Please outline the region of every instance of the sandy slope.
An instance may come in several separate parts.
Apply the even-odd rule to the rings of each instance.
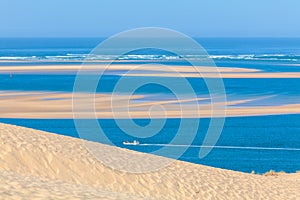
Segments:
[[[107,191],[95,188],[90,186],[84,185],[75,184],[57,180],[51,180],[34,176],[30,176],[10,171],[4,171],[0,170],[0,199],[39,199],[43,200],[46,199],[51,199],[55,200],[60,199],[117,199],[129,199],[127,200],[136,199],[143,199],[140,196],[126,195],[120,193]]]
[[[172,161],[170,165],[153,172],[134,174],[119,171],[105,166],[92,155],[86,148],[82,140],[10,125],[0,124],[0,199],[103,199],[140,199],[216,199],[300,199],[300,174],[281,174],[277,176],[261,176],[213,168],[179,161]],[[152,164],[151,160],[155,158],[158,162],[170,159],[158,157],[100,144],[90,143],[104,154],[107,161],[118,161],[123,162],[122,158],[138,157],[143,159],[143,164]]]

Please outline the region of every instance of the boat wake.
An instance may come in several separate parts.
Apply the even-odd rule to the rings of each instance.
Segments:
[[[287,151],[300,151],[300,148],[284,148],[266,147],[256,147],[238,146],[217,146],[199,145],[194,145],[176,144],[152,144],[140,143],[136,145],[139,146],[158,146],[165,147],[163,146],[170,147],[181,147],[198,148],[207,148],[224,149],[238,149],[255,150],[270,150]]]

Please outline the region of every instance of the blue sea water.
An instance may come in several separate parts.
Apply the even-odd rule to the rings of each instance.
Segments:
[[[299,82],[300,84],[300,79],[296,78],[280,78],[282,79],[274,78],[262,79],[240,78],[230,78],[226,79],[223,79],[224,84],[228,101],[252,98],[258,98],[258,100],[246,103],[243,105],[280,105],[294,103],[299,103],[300,91]],[[30,91],[65,92],[72,92],[76,75],[59,75],[51,74],[53,75],[39,74],[41,75],[33,74],[14,74],[12,79],[8,74],[0,74],[0,90],[4,91],[8,90],[21,91]],[[115,85],[121,77],[113,75],[102,76],[101,83],[97,88],[97,92],[106,93],[111,93],[114,89]],[[197,95],[203,96],[208,95],[208,90],[204,80],[203,79],[187,78]],[[134,94],[168,94],[171,92],[161,87],[153,86],[146,89],[148,90],[137,90]],[[163,78],[174,82],[176,85],[177,78]],[[126,88],[122,92],[127,93]],[[95,80],[98,77],[94,75]],[[90,76],[91,80],[93,76]]]
[[[208,156],[203,159],[198,157],[200,147],[206,132],[210,119],[201,119],[200,127],[191,147],[179,159],[216,167],[248,172],[255,171],[261,173],[271,170],[293,172],[300,169],[300,115],[281,115],[246,117],[226,117],[225,125],[217,145],[218,147],[213,149]],[[207,38],[201,39],[195,39],[206,49],[209,55],[219,67],[231,67],[252,68],[262,70],[266,72],[300,72],[300,38]],[[58,64],[71,64],[83,62],[89,53],[103,38],[0,38],[0,66]],[[253,78],[235,79],[228,78],[223,79],[228,101],[253,98],[258,99],[238,106],[256,106],[294,104],[300,103],[300,78],[281,78],[257,79]],[[33,73],[31,74],[14,74],[12,79],[9,74],[0,74],[0,91],[37,91],[72,92],[76,74],[42,74]],[[131,137],[120,130],[113,119],[98,120],[104,130],[109,130],[109,138],[116,145],[123,147],[122,141],[138,139],[145,146],[127,146],[125,147],[144,152],[151,152],[162,147],[161,145],[168,144],[176,132],[180,119],[168,119],[166,125],[160,133],[153,137],[143,139]],[[72,119],[0,119],[1,122],[24,126],[74,137],[79,137]],[[141,51],[121,56],[119,63],[145,63],[152,62],[176,65],[182,64],[181,58],[168,52],[146,49]],[[116,75],[108,74],[102,77],[102,85],[97,87],[97,92],[111,93],[120,77]],[[153,85],[135,92],[139,94],[160,94],[154,97],[167,98],[171,91]],[[198,96],[207,96],[208,92],[204,80],[197,78],[187,78]],[[110,56],[95,55],[92,60],[110,60]],[[150,122],[146,119],[135,119],[136,124],[146,124]],[[176,85],[176,78],[167,78],[173,80]],[[182,148],[177,145],[171,148]]]
[[[200,44],[201,44],[218,66],[234,66],[261,69],[268,71],[299,71],[299,67],[292,66],[300,63],[300,38],[193,38]],[[95,55],[96,57],[88,56],[92,49],[106,38],[0,38],[0,60],[19,61],[24,61],[22,65],[27,64],[26,61],[31,61],[29,64],[31,65],[35,62],[40,65],[42,60],[44,64],[56,64],[60,61],[76,62],[87,58],[92,59],[108,60],[112,58],[108,55],[103,56],[99,55]],[[146,49],[132,54],[121,56],[119,61],[144,61],[159,60],[160,63],[167,62],[172,62],[172,64],[181,64],[179,58],[173,54],[159,51]],[[21,63],[0,63],[0,65],[15,65]]]
[[[215,148],[203,159],[199,159],[199,150],[207,130],[209,119],[200,119],[198,132],[190,147],[180,158],[180,160],[222,168],[246,172],[250,172],[253,170],[257,173],[263,173],[272,169],[278,171],[294,172],[300,169],[300,146],[300,128],[299,123],[300,119],[300,115],[278,115],[274,116],[240,117],[233,117],[227,118],[221,136],[216,145],[221,148]],[[162,147],[156,144],[169,144],[171,139],[175,136],[180,119],[168,119],[164,129],[158,134],[149,138],[138,139],[141,144],[149,144],[146,146],[125,146],[121,143],[126,140],[132,141],[137,138],[130,136],[125,133],[118,127],[113,119],[101,119],[99,122],[107,137],[117,146],[128,148],[143,152],[152,152]],[[0,119],[0,122],[18,125],[74,137],[79,137],[73,119],[59,119],[55,120],[51,119]],[[147,119],[138,119],[138,124],[148,124]],[[247,149],[247,147],[253,147],[253,149]],[[231,146],[241,148],[230,148]],[[175,146],[172,148],[182,148]]]

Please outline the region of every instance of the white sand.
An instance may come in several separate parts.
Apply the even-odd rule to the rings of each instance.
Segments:
[[[300,199],[300,173],[294,174],[280,174],[276,176],[265,176],[248,174],[198,165],[179,161],[174,161],[168,166],[157,171],[138,174],[132,174],[112,169],[99,162],[86,148],[82,140],[10,125],[0,124],[0,199],[104,199],[175,199]],[[100,150],[107,153],[106,158],[110,161],[138,155],[143,158],[144,164],[151,164],[150,160],[154,158],[158,160],[167,160],[164,158],[148,155],[105,145],[91,143]]]

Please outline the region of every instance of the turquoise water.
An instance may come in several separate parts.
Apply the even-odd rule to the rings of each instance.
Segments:
[[[300,169],[300,115],[281,115],[246,117],[226,117],[225,126],[216,147],[202,160],[198,156],[210,119],[201,119],[198,132],[192,144],[180,158],[181,160],[229,169],[247,172],[255,171],[261,173],[271,170],[293,172]],[[203,45],[217,65],[221,67],[236,67],[260,69],[266,72],[300,72],[300,67],[295,65],[300,64],[300,38],[278,39],[257,38],[239,39],[206,38],[208,39],[195,39]],[[57,39],[49,39],[45,38],[35,39],[0,39],[0,67],[14,65],[69,64],[80,63],[86,58],[88,53],[104,38],[80,39],[76,38],[70,39],[63,38]],[[237,79],[228,78],[223,80],[225,87],[228,101],[254,98],[257,99],[237,106],[268,106],[300,103],[300,78],[283,78],[257,79],[253,78]],[[34,73],[32,74],[14,74],[12,78],[7,74],[0,74],[0,92],[11,91],[37,91],[72,92],[76,73],[60,74],[52,74]],[[126,134],[118,127],[113,119],[98,120],[110,139],[115,145],[145,152],[151,152],[160,148],[169,143],[176,133],[180,119],[168,119],[163,129],[155,136],[148,138],[135,138]],[[52,132],[73,137],[79,137],[72,119],[0,119],[1,122],[19,125]],[[184,64],[181,59],[167,52],[147,49],[122,56],[119,63],[158,63],[176,65]],[[172,97],[170,91],[162,87],[153,85],[136,90],[136,93],[150,95],[147,99],[162,100]],[[101,78],[101,85],[97,87],[97,92],[106,93],[111,93],[120,77],[113,74],[107,74]],[[209,96],[204,80],[197,78],[187,78],[197,96]],[[143,146],[123,146],[122,141],[130,140],[138,139]],[[146,125],[150,121],[146,119],[136,119],[135,122],[140,125]],[[97,55],[93,58],[103,60],[111,58]],[[166,77],[176,84],[176,79]],[[174,150],[182,147],[173,145]],[[90,76],[91,80],[98,77]],[[126,88],[121,92],[127,93]],[[173,157],[171,151],[169,157]]]

